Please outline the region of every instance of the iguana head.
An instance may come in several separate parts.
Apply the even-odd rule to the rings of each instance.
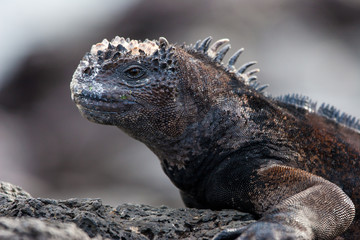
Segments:
[[[117,126],[136,138],[142,140],[151,136],[165,136],[176,137],[182,134],[185,129],[218,103],[227,99],[234,89],[229,84],[233,77],[240,78],[251,83],[251,76],[256,70],[246,74],[245,71],[253,62],[243,66],[236,72],[233,66],[242,49],[235,53],[229,62],[228,66],[224,67],[221,62],[224,56],[231,46],[227,45],[218,51],[221,46],[228,42],[227,38],[216,42],[210,47],[210,37],[198,43],[194,46],[181,46],[169,44],[166,39],[138,41],[116,37],[110,42],[106,40],[92,46],[91,51],[84,56],[73,76],[71,84],[72,99],[74,100],[83,116],[93,122]],[[235,84],[242,84],[241,81]]]

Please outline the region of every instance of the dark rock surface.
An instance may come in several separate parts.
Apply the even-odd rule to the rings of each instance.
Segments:
[[[0,239],[125,239],[210,239],[217,233],[224,229],[237,227],[251,223],[254,218],[249,214],[231,210],[214,211],[184,208],[176,209],[169,208],[165,206],[155,207],[143,205],[122,204],[115,208],[107,205],[103,205],[101,199],[79,199],[59,200],[39,198],[32,198],[30,194],[18,187],[8,183],[0,182]]]

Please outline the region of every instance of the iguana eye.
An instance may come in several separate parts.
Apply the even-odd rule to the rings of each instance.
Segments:
[[[131,79],[139,79],[143,76],[145,75],[145,70],[138,66],[129,66],[131,67],[127,68],[124,72],[128,78],[129,77]]]

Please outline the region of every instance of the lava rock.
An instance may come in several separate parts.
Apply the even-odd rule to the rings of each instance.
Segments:
[[[217,233],[225,229],[244,226],[254,221],[253,215],[232,210],[215,211],[204,209],[181,208],[175,209],[164,206],[156,207],[145,205],[123,204],[115,208],[108,205],[104,205],[100,199],[78,199],[58,200],[43,198],[34,198],[19,187],[0,181],[0,239],[123,239],[137,239],[141,240],[152,239],[210,239]]]

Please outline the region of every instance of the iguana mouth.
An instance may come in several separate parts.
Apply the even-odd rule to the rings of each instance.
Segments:
[[[136,101],[129,100],[130,96],[123,94],[114,94],[110,96],[91,92],[90,91],[82,90],[81,93],[74,94],[73,98],[76,104],[81,107],[91,111],[108,112],[120,113],[129,111],[134,105],[138,105]]]

